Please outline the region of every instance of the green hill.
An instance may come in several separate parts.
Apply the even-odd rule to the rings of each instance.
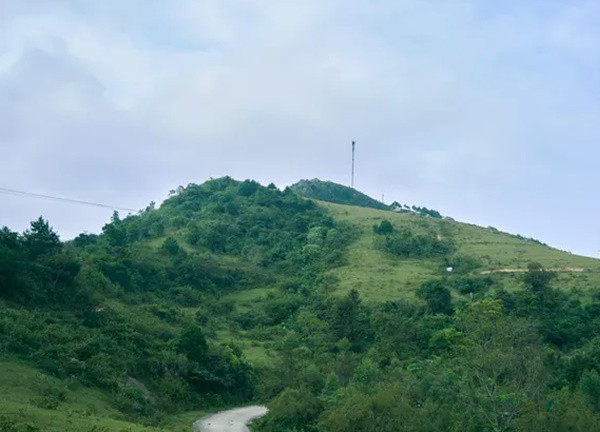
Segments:
[[[301,180],[289,187],[291,190],[304,197],[334,203],[343,204],[361,207],[368,207],[376,209],[386,210],[390,208],[381,202],[374,199],[352,188],[328,181],[324,181],[317,179],[311,180]]]
[[[475,267],[468,272],[473,274],[509,270],[494,275],[510,287],[518,283],[522,275],[518,270],[525,270],[529,262],[538,262],[548,269],[556,269],[561,286],[566,289],[577,289],[585,292],[600,287],[600,260],[572,255],[532,240],[504,233],[490,227],[486,228],[445,219],[428,218],[414,214],[397,213],[366,208],[359,208],[322,202],[319,204],[327,209],[329,214],[336,220],[352,224],[360,229],[360,236],[348,249],[348,264],[329,271],[340,279],[338,291],[342,293],[356,288],[366,300],[385,301],[402,299],[413,295],[415,290],[428,279],[447,276],[446,268],[453,265],[460,274],[461,270],[455,261],[465,257],[475,261]],[[372,226],[386,219],[397,227],[403,227],[413,231],[431,232],[440,237],[452,239],[456,244],[456,250],[451,256],[437,257],[399,257],[388,254],[374,247],[375,236]]]
[[[176,189],[163,204],[121,219],[116,213],[100,235],[84,234],[63,245],[43,219],[22,235],[4,228],[0,233],[0,431],[161,430],[186,430],[204,412],[253,401],[268,402],[272,413],[255,426],[261,431],[533,430],[598,430],[600,419],[594,390],[600,382],[600,261],[558,251],[533,240],[443,218],[371,208],[364,195],[338,193],[341,187],[327,182],[303,181],[284,191],[252,182],[224,178]],[[301,184],[326,185],[331,193],[316,201],[301,197]],[[324,202],[347,199],[355,206]]]

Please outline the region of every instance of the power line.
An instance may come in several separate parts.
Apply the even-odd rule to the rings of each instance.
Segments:
[[[29,192],[22,191],[6,188],[0,187],[0,193],[7,195],[20,196],[24,196],[34,198],[39,198],[62,202],[65,202],[73,204],[91,206],[95,207],[134,212],[138,211],[134,209],[121,207],[105,204],[93,202],[79,200],[61,197],[52,196],[48,195]]]

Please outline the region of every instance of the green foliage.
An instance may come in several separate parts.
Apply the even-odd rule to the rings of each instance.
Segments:
[[[23,243],[30,257],[37,258],[43,255],[52,255],[62,251],[62,245],[58,236],[49,225],[49,223],[41,216],[35,221],[31,222],[31,228],[23,233]]]
[[[177,342],[176,347],[179,352],[186,355],[189,359],[202,364],[206,361],[208,352],[208,344],[201,328],[197,325],[193,325],[183,330]]]
[[[495,284],[495,282],[493,278],[489,276],[461,276],[448,279],[448,286],[455,290],[462,295],[483,295],[489,291]]]
[[[377,225],[376,223],[373,227],[373,230],[375,234],[385,235],[390,234],[394,232],[394,228],[392,224],[387,220],[383,220]]]
[[[301,180],[289,188],[294,192],[302,196],[313,199],[335,203],[342,204],[386,210],[390,207],[352,188],[331,182],[315,179],[311,180]]]
[[[517,239],[486,230],[486,237],[471,239],[475,229],[432,217],[341,207],[318,205],[289,191],[225,178],[179,188],[157,209],[153,204],[138,214],[121,219],[117,213],[98,236],[85,234],[68,243],[55,245],[50,225],[42,219],[23,236],[4,228],[0,233],[0,352],[54,376],[48,385],[41,384],[21,402],[32,408],[59,416],[74,405],[71,388],[93,389],[110,402],[111,415],[166,427],[165,416],[188,409],[206,409],[258,400],[268,402],[271,414],[256,423],[256,431],[521,431],[598,430],[598,372],[600,368],[600,304],[597,298],[562,289],[565,283],[576,283],[536,265],[522,276],[477,275],[478,268],[499,268],[502,255],[515,256],[513,248],[486,258],[496,236],[499,244],[523,245]],[[26,427],[25,419],[12,417],[4,422],[10,430]],[[456,272],[443,279],[434,279],[442,267],[453,266]],[[387,301],[372,302],[374,291]]]
[[[162,248],[170,254],[172,255],[176,255],[180,251],[180,247],[177,241],[177,240],[172,237],[168,237],[162,244]]]
[[[256,370],[237,343],[218,343],[215,329],[235,322],[229,318],[237,316],[247,329],[281,325],[297,312],[310,287],[315,290],[319,274],[343,261],[345,247],[353,240],[354,230],[342,224],[338,225],[311,201],[248,181],[241,183],[225,178],[178,189],[158,210],[152,205],[138,215],[123,219],[115,212],[100,236],[82,234],[65,247],[42,217],[23,236],[6,229],[0,230],[0,301],[7,301],[7,308],[0,318],[0,353],[17,356],[58,377],[101,389],[112,394],[115,407],[132,418],[156,422],[164,413],[209,404],[218,405],[247,401],[254,395],[257,382]],[[236,313],[234,304],[219,300],[224,295],[275,282],[293,274],[301,288],[287,291],[285,297],[271,299],[250,318]],[[298,380],[314,391],[320,391],[325,380],[320,370],[292,360],[289,364]],[[62,402],[49,394],[35,399],[35,405],[47,409],[60,409]],[[195,314],[182,308],[196,308]]]
[[[361,350],[365,345],[367,336],[364,313],[361,306],[360,294],[355,290],[351,290],[349,294],[344,298],[338,300],[334,308],[333,317],[331,326],[337,339],[346,339],[351,343],[354,350]]]
[[[445,267],[452,267],[455,274],[465,275],[470,273],[476,270],[482,266],[481,262],[476,258],[472,256],[461,254],[456,254],[451,257],[447,259],[445,263]]]
[[[451,253],[455,248],[454,243],[450,240],[442,238],[433,233],[421,234],[417,234],[405,228],[397,229],[392,233],[387,235],[382,239],[376,243],[377,247],[393,255],[404,257],[428,257],[443,256]]]
[[[442,215],[438,211],[424,207],[412,206],[405,205],[407,204],[402,205],[396,201],[390,205],[390,209],[396,212],[403,213],[415,213],[422,216],[430,217],[438,219],[442,219]]]
[[[316,421],[321,410],[320,401],[306,389],[286,389],[274,399],[270,406],[269,422],[263,422],[259,421],[257,425],[261,431],[272,432],[316,431]]]
[[[438,211],[424,207],[414,206],[415,205],[411,206],[411,210],[416,213],[421,215],[426,216],[432,217],[437,219],[441,219],[443,217],[442,216]]]
[[[417,290],[416,295],[426,301],[428,311],[433,314],[443,313],[444,314],[450,314],[453,312],[452,305],[452,298],[450,290],[446,286],[446,281],[442,280],[433,280],[425,283]]]
[[[586,405],[583,395],[579,392],[572,392],[565,388],[559,391],[551,393],[541,402],[539,407],[536,411],[529,414],[518,419],[515,430],[521,431],[544,432],[561,432],[565,431],[582,432],[600,430],[600,418],[597,414],[590,411]]]
[[[596,413],[600,413],[600,376],[595,368],[584,372],[581,378],[580,384],[582,392],[585,394],[589,405],[593,408]]]
[[[111,219],[111,223],[107,224],[103,227],[103,233],[108,242],[110,246],[115,247],[121,247],[127,245],[127,234],[126,227],[123,221],[121,220],[117,211],[115,211]]]
[[[532,410],[546,386],[546,375],[543,364],[542,347],[534,326],[527,321],[506,317],[502,311],[502,305],[500,301],[487,299],[472,304],[458,315],[457,327],[465,334],[465,342],[460,346],[461,364],[465,380],[463,391],[465,399],[466,409],[472,408],[472,414],[482,422],[491,425],[490,430],[511,430],[517,418]]]
[[[528,270],[523,279],[524,282],[531,292],[541,300],[548,297],[550,294],[550,282],[556,277],[556,273],[552,272],[546,271],[541,264],[533,262],[528,264]]]

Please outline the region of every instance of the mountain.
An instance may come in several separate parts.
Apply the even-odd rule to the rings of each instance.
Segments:
[[[47,221],[38,218],[24,234],[0,229],[0,430],[84,431],[89,430],[188,430],[195,419],[220,407],[266,401],[272,412],[254,426],[259,431],[529,430],[600,430],[597,393],[600,368],[600,261],[559,251],[534,240],[416,212],[397,212],[369,207],[362,193],[349,195],[354,205],[338,204],[343,186],[321,181],[300,182],[284,191],[226,177],[175,189],[158,208],[152,205],[137,214],[123,217],[115,213],[100,235],[86,234],[61,244]],[[315,202],[300,195],[312,183]]]
[[[329,181],[324,181],[317,179],[311,180],[301,180],[289,187],[291,190],[298,194],[307,198],[334,203],[385,210],[389,209],[389,206],[366,195],[352,188]]]

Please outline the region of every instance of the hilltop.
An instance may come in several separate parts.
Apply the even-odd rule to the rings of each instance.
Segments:
[[[365,195],[329,182],[303,181],[285,190],[227,177],[175,189],[162,204],[122,218],[117,212],[99,235],[83,234],[63,245],[42,218],[23,234],[0,230],[0,318],[1,388],[0,428],[24,428],[27,421],[50,431],[91,430],[95,428],[147,430],[142,424],[160,426],[161,430],[186,430],[203,412],[256,400],[269,403],[271,414],[256,426],[260,431],[322,430],[331,431],[403,430],[408,421],[412,430],[488,430],[489,419],[516,430],[538,430],[577,415],[583,432],[600,425],[593,403],[594,371],[600,371],[600,261],[559,251],[534,240],[423,213],[391,211]],[[488,374],[487,363],[507,365],[492,401],[480,384],[499,379]],[[560,409],[537,410],[551,400],[560,401]],[[498,412],[482,412],[491,402],[497,404]],[[482,382],[471,375],[481,367]],[[375,426],[361,418],[380,418]],[[501,413],[517,410],[509,420]],[[484,353],[478,347],[498,347]],[[491,325],[495,331],[477,333]]]
[[[401,204],[395,201],[389,206],[353,188],[329,181],[325,181],[317,179],[311,180],[301,180],[289,187],[293,191],[297,194],[306,198],[318,200],[325,202],[341,204],[359,207],[364,207],[382,210],[391,210],[398,213],[412,213],[437,218],[442,218],[442,216],[438,211],[413,205]]]
[[[390,208],[383,203],[372,198],[365,194],[360,192],[355,189],[329,181],[324,181],[317,179],[311,180],[301,180],[289,187],[290,189],[299,195],[308,198],[334,203],[385,210]]]

